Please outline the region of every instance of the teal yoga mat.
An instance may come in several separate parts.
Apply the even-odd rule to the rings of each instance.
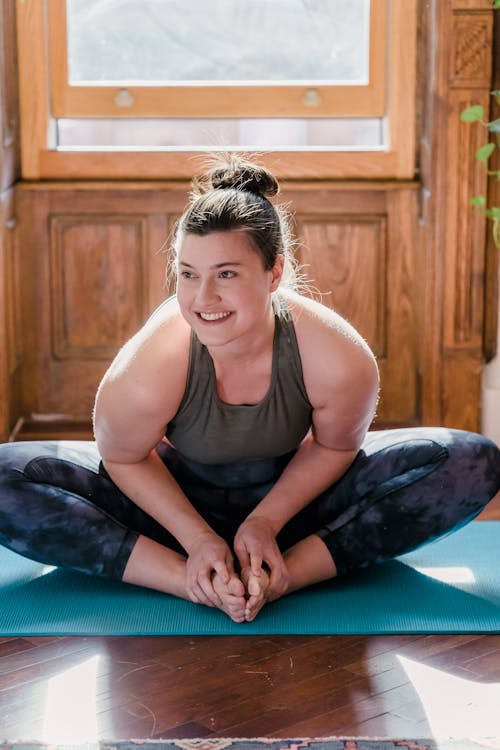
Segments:
[[[253,623],[235,624],[222,612],[156,592],[122,583],[93,578],[67,570],[47,568],[0,548],[0,635],[132,635],[351,634],[444,633],[469,632],[473,633],[500,632],[500,522],[472,522],[454,534],[394,560],[370,567],[349,577],[310,588],[267,605]]]

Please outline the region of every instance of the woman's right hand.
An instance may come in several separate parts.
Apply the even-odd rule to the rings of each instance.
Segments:
[[[187,588],[190,599],[194,602],[204,604],[211,607],[219,607],[221,602],[213,586],[212,579],[214,572],[220,576],[224,585],[229,582],[230,576],[234,574],[234,568],[233,555],[227,543],[219,536],[210,530],[195,537],[188,550],[187,567]]]

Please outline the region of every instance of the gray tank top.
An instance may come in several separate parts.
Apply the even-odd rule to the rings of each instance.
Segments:
[[[213,361],[207,349],[192,331],[191,336],[188,372],[185,391],[177,413],[168,425],[166,436],[175,448],[186,458],[205,464],[218,464],[246,460],[254,460],[283,455],[297,448],[311,426],[312,408],[305,389],[299,350],[292,320],[281,318],[276,314],[271,381],[268,392],[260,402],[254,405],[229,404],[222,401],[217,392],[215,371]]]

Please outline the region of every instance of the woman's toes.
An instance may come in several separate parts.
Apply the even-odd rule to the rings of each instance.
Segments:
[[[269,577],[266,571],[261,569],[259,576],[255,575],[250,568],[244,568],[241,572],[241,577],[246,589],[248,599],[246,603],[245,618],[249,622],[253,620],[264,605],[266,601],[266,594],[269,584]]]
[[[230,578],[230,579],[227,585],[227,591],[232,595],[239,598],[244,598],[245,594],[245,587],[241,579],[235,575]]]
[[[245,620],[245,614],[246,602],[244,594],[245,588],[241,580],[234,574],[226,584],[216,573],[212,581],[214,589],[219,597],[221,603],[219,608],[223,611],[234,621],[240,623]]]

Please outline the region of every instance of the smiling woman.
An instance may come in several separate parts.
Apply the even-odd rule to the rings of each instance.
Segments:
[[[174,244],[177,290],[121,349],[99,385],[94,414],[96,443],[12,443],[0,447],[0,542],[13,550],[40,561],[153,588],[226,612],[235,622],[252,621],[266,603],[304,587],[410,551],[461,526],[476,516],[500,487],[500,453],[494,444],[478,434],[440,428],[421,428],[368,432],[378,401],[378,371],[374,355],[358,332],[337,313],[283,283],[289,248],[284,214],[271,200],[278,190],[276,178],[264,168],[235,156],[225,157],[195,184],[191,200],[179,222]]]

